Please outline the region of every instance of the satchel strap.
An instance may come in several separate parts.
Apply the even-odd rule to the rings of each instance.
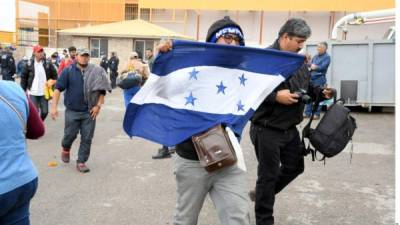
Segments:
[[[6,98],[1,95],[0,96],[0,100],[1,100],[7,104],[17,115],[24,128],[24,133],[26,133],[27,129],[27,125],[24,119],[23,118],[22,114],[17,110],[13,104],[9,102]]]

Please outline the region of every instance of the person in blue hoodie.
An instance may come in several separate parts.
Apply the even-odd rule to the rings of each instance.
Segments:
[[[317,49],[318,54],[313,57],[310,64],[309,65],[309,69],[311,72],[311,84],[315,87],[325,87],[327,81],[326,79],[326,75],[328,68],[330,64],[330,57],[326,51],[328,46],[326,42],[322,42],[318,44]],[[311,103],[306,105],[305,113],[304,117],[308,118],[311,116],[312,112],[312,107],[313,103]],[[316,111],[313,119],[319,119],[321,110],[321,105],[319,105],[317,111]]]

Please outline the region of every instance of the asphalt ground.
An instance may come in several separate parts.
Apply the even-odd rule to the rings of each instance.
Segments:
[[[116,89],[113,93],[106,96],[106,101],[98,118],[90,158],[87,164],[91,168],[91,173],[83,174],[76,171],[75,166],[79,137],[75,142],[72,149],[72,160],[68,165],[60,161],[61,142],[64,125],[64,107],[60,104],[60,118],[54,122],[49,116],[46,121],[46,134],[40,140],[28,141],[29,153],[39,171],[39,189],[31,204],[31,225],[156,225],[171,224],[176,195],[175,191],[176,187],[174,176],[172,172],[172,159],[153,160],[151,156],[157,152],[159,145],[140,138],[130,139],[122,130],[122,121],[124,113],[123,99],[121,90]],[[306,158],[305,172],[301,175],[277,196],[275,208],[276,225],[379,225],[394,224],[395,206],[395,117],[394,113],[378,113],[354,112],[354,116],[357,120],[358,125],[353,142],[354,151],[350,163],[349,147],[342,153],[324,163],[311,161],[311,157]],[[250,191],[255,185],[257,164],[252,144],[250,143],[247,126],[243,134],[242,146],[248,171],[247,183]],[[199,218],[199,225],[220,225],[212,202],[207,198]],[[251,224],[255,224],[254,215],[254,203],[248,202],[251,209]],[[47,164],[52,161],[57,162],[57,166],[51,167]]]

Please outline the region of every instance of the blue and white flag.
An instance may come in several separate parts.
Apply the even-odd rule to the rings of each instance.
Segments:
[[[245,125],[256,109],[262,102],[280,83],[286,79],[304,63],[305,58],[298,54],[279,51],[271,49],[262,49],[206,43],[183,41],[174,41],[172,50],[166,53],[160,54],[155,60],[152,73],[146,83],[132,99],[126,110],[123,126],[128,136],[138,136],[168,146],[173,146],[185,140],[218,124],[223,124],[230,127],[236,134],[240,136]]]

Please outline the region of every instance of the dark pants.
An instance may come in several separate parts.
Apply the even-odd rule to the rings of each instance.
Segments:
[[[118,75],[118,72],[116,71],[110,70],[110,77],[111,85],[112,89],[116,88],[116,79]]]
[[[29,215],[29,211],[30,201],[33,197],[36,192],[38,184],[38,179],[36,178],[28,183],[9,192],[0,195],[0,225],[30,225]]]
[[[88,159],[90,154],[90,150],[93,136],[94,135],[95,125],[96,121],[91,118],[89,112],[78,112],[66,109],[65,114],[65,121],[64,136],[62,142],[62,147],[66,149],[70,149],[73,143],[77,136],[79,131],[81,135],[81,140],[79,149],[78,154],[78,158],[77,163],[85,163]]]
[[[256,225],[269,225],[274,223],[273,208],[275,201],[275,195],[283,189],[300,174],[304,171],[304,159],[300,145],[300,140],[299,133],[295,127],[285,131],[274,130],[252,124],[250,132],[251,141],[255,147],[255,151],[258,161],[258,176],[256,186],[256,196],[255,203]]]
[[[3,80],[14,81],[15,81],[15,78],[14,80],[13,75],[5,74],[3,74],[2,77]]]
[[[30,98],[40,114],[42,120],[44,121],[48,114],[48,100],[46,100],[44,96],[38,96],[30,95]]]
[[[325,76],[321,76],[316,78],[314,77],[313,76],[311,82],[313,86],[313,87],[317,87],[324,88],[326,85],[326,78]],[[312,110],[314,102],[313,103],[307,104],[305,108],[305,112],[304,112],[306,116],[311,116],[312,112]],[[320,116],[322,106],[320,105],[319,105],[316,112],[315,113],[316,116]]]

